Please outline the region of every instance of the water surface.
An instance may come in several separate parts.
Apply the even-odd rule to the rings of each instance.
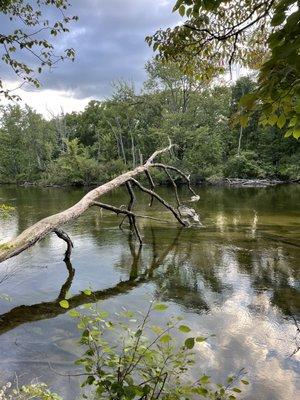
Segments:
[[[73,363],[82,350],[76,345],[78,334],[75,323],[59,305],[59,300],[69,293],[71,307],[81,307],[87,300],[81,291],[90,286],[102,307],[114,312],[125,306],[134,310],[144,310],[153,297],[169,303],[168,314],[182,315],[195,334],[215,334],[206,343],[197,345],[198,371],[211,375],[214,381],[223,382],[229,374],[244,368],[248,371],[248,379],[251,383],[242,398],[264,400],[293,399],[300,395],[299,373],[300,369],[300,337],[294,321],[300,318],[300,185],[289,185],[267,188],[197,188],[202,200],[196,205],[204,227],[181,229],[169,213],[156,204],[149,211],[147,197],[139,197],[138,212],[159,218],[162,222],[140,220],[139,224],[144,240],[142,251],[138,251],[137,243],[129,233],[118,229],[118,218],[110,213],[90,210],[74,222],[65,227],[75,244],[71,265],[62,262],[65,244],[52,234],[28,251],[0,265],[0,293],[7,297],[0,297],[0,380],[11,380],[16,373],[21,382],[29,382],[35,377],[47,383],[68,400],[77,397],[78,378],[65,378],[55,373],[49,366],[61,373],[74,370]],[[16,235],[39,219],[64,209],[73,204],[83,195],[85,190],[45,188],[21,188],[2,186],[0,190],[0,201],[17,207],[12,217],[0,222],[0,242]],[[119,206],[127,202],[126,193],[120,190],[102,200]],[[160,193],[171,202],[173,198],[172,189],[161,188]],[[180,193],[182,198],[188,198],[184,188]]]

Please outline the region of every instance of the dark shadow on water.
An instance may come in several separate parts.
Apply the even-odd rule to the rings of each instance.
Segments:
[[[5,333],[23,324],[56,317],[69,311],[70,310],[86,303],[93,303],[126,293],[142,284],[149,282],[153,277],[154,272],[163,262],[167,256],[177,246],[182,228],[176,230],[176,235],[170,245],[165,248],[163,252],[158,256],[153,246],[152,262],[146,270],[139,274],[139,267],[142,251],[142,247],[138,245],[137,250],[131,234],[128,235],[128,242],[132,257],[132,263],[128,280],[119,282],[116,286],[106,289],[92,292],[91,295],[87,295],[83,292],[72,297],[68,298],[69,308],[65,309],[60,306],[60,301],[65,298],[67,293],[71,287],[75,273],[75,271],[70,260],[64,261],[68,271],[68,275],[67,279],[61,287],[59,295],[54,301],[44,302],[32,305],[22,305],[14,308],[4,314],[0,315],[0,335]]]

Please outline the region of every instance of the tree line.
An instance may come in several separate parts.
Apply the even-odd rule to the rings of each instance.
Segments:
[[[300,142],[292,137],[284,138],[278,120],[272,126],[260,124],[260,111],[253,114],[247,126],[232,125],[231,121],[236,112],[240,98],[255,89],[255,81],[249,77],[242,77],[233,84],[229,85],[221,81],[209,84],[182,73],[177,64],[171,63],[165,64],[155,59],[146,64],[147,78],[138,94],[132,85],[122,81],[115,84],[112,96],[104,101],[92,100],[82,112],[63,113],[52,116],[49,121],[28,106],[10,105],[1,107],[0,126],[0,183],[34,183],[60,185],[85,185],[103,182],[138,164],[156,149],[167,143],[169,137],[177,146],[170,156],[174,165],[189,172],[194,182],[217,181],[227,178],[273,178],[285,180],[300,180]],[[165,176],[155,176],[161,183],[165,183]]]

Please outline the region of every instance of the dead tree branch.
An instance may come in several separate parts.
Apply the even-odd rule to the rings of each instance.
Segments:
[[[131,211],[135,202],[136,202],[136,198],[130,182],[126,182],[125,184],[130,197],[129,203],[127,209],[129,211]],[[133,226],[132,218],[135,218],[128,214],[126,214],[119,225],[119,228],[122,228],[122,226],[126,218],[127,215],[128,218],[130,227],[132,228]]]
[[[186,182],[188,186],[189,191],[196,197],[198,198],[199,197],[196,193],[191,186],[190,177],[190,176],[184,173],[179,169],[173,166],[166,165],[161,163],[153,163],[152,166],[166,170],[171,170],[176,172],[182,177],[183,177]]]
[[[163,168],[167,176],[171,182],[174,188],[175,195],[177,203],[177,207],[179,207],[181,204],[179,198],[177,186],[169,171],[168,170],[167,166],[163,166]]]
[[[174,145],[170,141],[168,146],[153,153],[148,159],[145,164],[141,165],[130,171],[124,173],[104,184],[90,191],[79,201],[68,209],[40,220],[25,230],[18,236],[10,241],[0,245],[0,263],[19,254],[25,250],[31,247],[52,232],[67,243],[67,250],[65,254],[65,260],[70,259],[73,244],[70,238],[60,227],[65,224],[77,218],[92,206],[97,205],[104,209],[112,211],[116,213],[125,215],[128,219],[131,227],[141,244],[142,238],[136,223],[136,217],[155,219],[154,217],[150,217],[137,215],[131,211],[135,201],[135,197],[132,184],[151,197],[150,204],[151,205],[155,197],[164,207],[170,210],[179,223],[183,226],[187,226],[187,224],[181,217],[179,212],[154,191],[155,186],[149,171],[152,167],[162,168],[166,171],[175,171],[185,179],[192,194],[198,197],[191,187],[189,177],[177,168],[159,163],[153,163],[156,157],[171,150]],[[130,198],[127,210],[123,208],[121,209],[101,203],[97,204],[97,199],[103,195],[123,185],[126,185]],[[145,173],[150,184],[150,189],[146,188],[134,178],[143,173]],[[177,205],[179,201],[176,187],[176,195]],[[167,173],[172,182],[176,185],[169,173]]]
[[[118,216],[118,214],[123,214],[128,217],[129,221],[130,221],[130,225],[133,229],[137,236],[140,243],[141,245],[142,243],[142,239],[138,228],[136,224],[136,215],[132,212],[126,209],[122,208],[118,208],[114,206],[103,203],[97,202],[93,202],[93,204],[91,204],[107,210],[115,212]]]
[[[155,189],[155,185],[152,177],[149,171],[147,170],[146,169],[145,173],[149,183],[151,191]],[[149,207],[151,207],[153,204],[154,197],[152,195],[150,199]]]
[[[60,239],[64,240],[67,244],[67,249],[65,253],[65,256],[64,261],[68,261],[69,260],[71,255],[72,250],[73,246],[74,248],[72,240],[70,238],[67,233],[66,233],[61,229],[55,229],[54,232]]]
[[[162,204],[168,209],[171,211],[174,216],[178,221],[181,225],[186,226],[186,224],[181,218],[179,213],[167,202],[160,196],[155,192],[145,187],[139,183],[136,179],[132,178],[129,180],[134,183],[140,190],[154,197]]]

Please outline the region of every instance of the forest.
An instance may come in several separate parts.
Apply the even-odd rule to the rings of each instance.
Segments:
[[[274,122],[272,126],[259,123],[260,114],[257,110],[246,127],[232,123],[240,98],[253,90],[256,84],[251,77],[242,77],[230,84],[221,79],[213,84],[205,83],[183,73],[176,63],[166,64],[153,59],[146,64],[147,79],[138,94],[133,84],[122,81],[115,82],[113,96],[102,101],[92,100],[82,112],[52,114],[48,120],[29,107],[16,104],[1,107],[0,134],[1,147],[0,152],[0,183],[9,183],[49,185],[92,185],[102,183],[137,165],[169,139],[177,145],[171,157],[175,166],[189,172],[194,183],[208,182],[219,183],[228,178],[237,178],[276,179],[286,181],[296,181],[300,179],[300,142],[292,137],[285,138],[279,120]],[[163,173],[156,176],[157,181],[162,184],[166,181]]]
[[[300,397],[300,268],[300,2],[295,0],[115,0],[109,2],[89,0],[0,0],[0,400],[204,400],[291,400]]]

